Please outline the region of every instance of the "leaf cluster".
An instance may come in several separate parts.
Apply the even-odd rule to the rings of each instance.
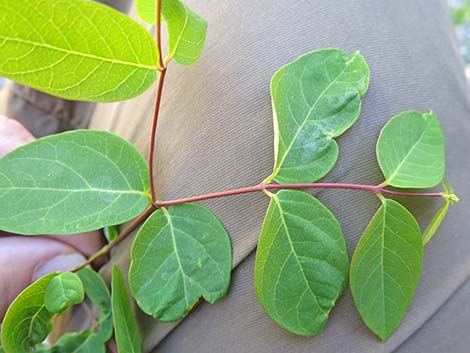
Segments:
[[[282,184],[288,189],[273,193],[265,191],[270,201],[262,229],[256,256],[255,287],[260,304],[277,324],[294,334],[310,336],[320,333],[326,324],[331,311],[348,282],[358,311],[366,325],[383,341],[397,329],[411,302],[420,277],[424,246],[432,239],[456,197],[447,182],[442,196],[445,202],[423,234],[413,215],[397,201],[385,198],[381,192],[386,187],[421,189],[434,187],[443,180],[445,169],[445,145],[442,129],[434,113],[410,111],[395,115],[382,129],[376,145],[377,160],[386,180],[375,188],[381,204],[359,242],[350,263],[341,226],[331,211],[317,199],[304,191],[292,190],[295,185],[317,182],[333,168],[338,158],[339,146],[335,139],[349,129],[360,116],[361,102],[368,89],[370,74],[366,59],[357,51],[350,55],[339,49],[323,49],[304,54],[275,73],[271,82],[275,137],[274,141],[275,161],[272,174],[260,185]],[[154,208],[133,241],[128,277],[130,294],[144,312],[162,321],[178,321],[202,298],[213,304],[225,295],[229,287],[232,264],[230,239],[222,224],[209,209],[193,203],[156,207],[149,190],[149,167],[142,155],[124,139],[104,131],[80,130],[46,137],[19,148],[0,159],[0,230],[29,235],[69,234],[105,228],[112,243],[119,239],[114,226],[134,219],[150,207]],[[4,0],[0,6],[0,75],[63,98],[105,102],[129,99],[145,91],[158,77],[159,50],[145,29],[129,18],[105,6],[84,0]],[[125,279],[120,270],[114,266],[111,295],[99,274],[87,268],[77,272],[55,273],[43,277],[24,290],[10,306],[2,326],[2,348],[6,353],[43,352],[103,352],[114,331],[119,352],[141,352],[139,333]],[[195,64],[200,58],[208,24],[179,0],[162,0],[161,16],[168,29],[169,52],[163,63],[173,60],[185,65]],[[63,335],[52,347],[42,344],[52,328],[51,321],[78,304],[88,307],[88,301],[100,311],[88,330]],[[137,0],[137,9],[143,21],[156,23],[156,0]]]
[[[107,343],[113,334],[113,324],[118,347],[121,352],[130,352],[137,353],[141,352],[139,336],[128,293],[120,270],[116,266],[113,271],[112,288],[112,299],[106,285],[101,277],[92,270],[87,268],[83,269],[76,274],[71,272],[53,273],[43,277],[25,289],[10,306],[5,317],[2,329],[2,341],[3,349],[7,352],[68,353],[105,352]],[[87,301],[99,310],[98,318],[91,317],[91,327],[78,333],[65,333],[54,345],[47,345],[43,342],[52,329],[52,323],[54,318],[68,310],[72,310],[73,305],[80,304],[90,311]]]

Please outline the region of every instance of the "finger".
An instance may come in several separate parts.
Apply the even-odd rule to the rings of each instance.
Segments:
[[[21,146],[34,140],[35,139],[29,131],[21,124],[15,120],[7,118],[7,117],[0,115],[0,157],[2,157],[11,151]]]
[[[80,265],[85,261],[85,257],[70,246],[52,239],[17,236],[0,236],[0,322],[3,317],[8,307],[17,295],[26,287],[34,281],[48,273],[56,271],[65,271],[70,270]]]
[[[98,251],[102,247],[105,245],[104,237],[102,236],[100,231],[91,231],[73,235],[47,236],[47,238],[53,239],[68,245],[74,248],[85,256],[89,257]]]

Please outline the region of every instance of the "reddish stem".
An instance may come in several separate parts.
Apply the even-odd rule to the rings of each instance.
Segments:
[[[101,248],[99,251],[89,258],[84,263],[72,270],[72,272],[77,272],[82,269],[89,265],[102,256],[108,253],[117,245],[124,239],[129,235],[140,225],[152,214],[155,209],[154,205],[150,205],[144,212],[133,221],[120,233],[118,237],[117,237],[107,245]]]
[[[152,122],[148,161],[149,161],[149,168],[150,190],[153,203],[156,199],[156,193],[154,179],[154,170],[155,148],[156,133],[157,129],[164,83],[167,68],[163,62],[162,56],[161,33],[161,0],[156,0],[155,17],[156,15],[155,37],[158,54],[158,71],[160,72],[157,87],[154,111]]]
[[[166,72],[166,68],[163,68],[160,72],[157,87],[155,105],[153,118],[152,122],[150,142],[149,149],[149,157],[148,155],[149,169],[150,191],[153,201],[157,200],[156,199],[156,193],[154,179],[154,170],[155,148],[156,135],[157,129],[159,116],[162,96],[164,83]]]
[[[107,346],[108,348],[111,352],[112,353],[118,353],[118,351],[114,343],[114,342],[111,341],[111,340],[107,342]]]
[[[435,197],[441,197],[443,193],[420,193],[402,192],[386,190],[380,185],[367,185],[359,184],[337,183],[304,183],[302,184],[271,184],[269,185],[263,184],[242,188],[213,193],[180,199],[165,201],[159,201],[155,203],[155,207],[167,207],[175,205],[212,199],[248,193],[257,192],[265,190],[284,189],[315,189],[319,188],[326,189],[346,189],[359,190],[373,192],[377,194],[387,194],[403,196]]]
[[[151,205],[137,218],[124,229],[119,236],[91,257],[84,263],[72,271],[77,272],[107,253],[129,235],[151,215],[157,208],[164,207],[168,207],[180,204],[195,202],[206,200],[256,192],[279,189],[345,189],[366,191],[375,193],[379,195],[383,194],[387,194],[399,196],[428,197],[442,197],[444,193],[421,193],[403,192],[387,190],[381,184],[377,185],[351,184],[347,183],[305,183],[301,184],[260,184],[253,186],[213,193],[191,197],[173,200],[155,202]]]

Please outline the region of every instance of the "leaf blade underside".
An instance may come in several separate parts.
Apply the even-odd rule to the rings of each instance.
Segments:
[[[4,0],[0,5],[0,75],[50,94],[67,99],[107,102],[130,99],[144,92],[156,79],[158,58],[156,47],[152,38],[145,29],[128,17],[109,7],[91,1],[79,0]]]
[[[129,272],[129,283],[134,297],[143,311],[162,321],[169,322],[183,318],[202,296],[208,303],[214,303],[225,295],[229,285],[231,270],[231,248],[229,238],[221,223],[207,208],[194,204],[185,204],[155,211],[143,225],[134,242],[131,253],[131,264]]]
[[[291,190],[283,190],[271,196],[271,201],[266,216],[256,256],[255,275],[255,284],[257,297],[269,316],[282,327],[298,335],[310,336],[318,334],[326,324],[329,313],[346,284],[349,263],[343,234],[337,220],[327,208],[312,196],[304,192]]]
[[[178,0],[163,0],[161,6],[161,13],[163,21],[165,21],[167,25],[169,40],[169,52],[168,57],[173,58],[179,63],[185,65],[191,65],[197,63],[201,55],[204,45],[208,23],[182,2]],[[136,5],[139,16],[145,21],[151,24],[155,24],[155,17],[156,13],[155,4],[155,0],[137,0]]]
[[[280,183],[306,183],[316,181],[328,173],[336,162],[338,155],[338,146],[333,138],[339,136],[357,120],[361,106],[361,97],[367,92],[369,81],[369,69],[363,57],[357,51],[350,56],[340,49],[324,49],[305,54],[278,70],[272,78],[271,87],[274,115],[275,141],[275,166],[272,175],[265,182],[276,181]]]
[[[418,224],[409,211],[397,202],[386,198],[382,205],[374,216],[363,235],[356,249],[352,259],[350,271],[350,285],[354,301],[364,322],[381,340],[385,340],[397,329],[411,302],[420,278],[423,259],[423,248],[421,234]]]
[[[20,234],[70,234],[102,228],[104,226],[123,223],[139,215],[148,206],[148,167],[142,155],[129,143],[116,135],[103,131],[84,130],[75,131],[44,137],[17,149],[0,159],[0,229]]]
[[[51,320],[53,315],[47,309],[44,303],[44,298],[48,284],[58,273],[52,273],[41,278],[26,288],[18,295],[10,306],[3,321],[1,334],[3,349],[9,353],[21,353],[28,352],[37,344],[42,342],[47,336],[52,328]]]
[[[58,273],[60,274],[52,278],[47,287],[44,299],[47,310],[54,314],[61,313],[73,305],[81,303],[84,299],[84,289],[80,279],[77,275],[71,272]]]
[[[109,291],[101,276],[97,273],[89,268],[84,268],[77,273],[83,285],[88,300],[99,310],[99,314],[96,320],[97,325],[77,333],[77,332],[66,333],[62,335],[55,345],[49,348],[51,353],[91,353],[106,353],[106,342],[111,338],[113,331],[113,317],[111,298]]]
[[[425,188],[434,187],[442,181],[445,171],[445,142],[442,129],[434,113],[422,113],[414,111],[410,111],[395,115],[383,128],[378,139],[376,148],[379,165],[386,179],[388,185],[401,188]]]

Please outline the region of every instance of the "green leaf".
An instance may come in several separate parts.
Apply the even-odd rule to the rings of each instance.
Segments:
[[[8,353],[23,353],[28,352],[37,344],[42,342],[47,336],[52,329],[51,319],[53,315],[47,309],[44,302],[45,293],[49,283],[58,273],[52,273],[41,278],[29,286],[19,294],[10,306],[4,318],[2,325],[2,345],[4,350]]]
[[[124,100],[137,96],[143,92],[155,81],[157,74],[156,68],[158,60],[156,47],[150,34],[140,25],[121,13],[108,7],[91,1],[77,0],[3,0],[0,5],[0,75],[37,89],[66,99],[105,102]]]
[[[397,329],[411,302],[420,277],[423,259],[423,248],[420,230],[415,218],[401,205],[395,201],[384,198],[383,203],[369,224],[356,249],[351,263],[350,276],[350,284],[354,301],[364,322],[380,339],[385,340]]]
[[[425,230],[423,234],[423,246],[426,246],[432,239],[438,230],[447,214],[450,203],[450,202],[451,201],[447,200],[445,202],[439,209]]]
[[[169,50],[168,59],[173,58],[180,64],[189,65],[197,63],[202,52],[205,40],[208,23],[179,0],[162,0],[161,10],[162,18],[166,23],[169,37]],[[155,0],[137,0],[136,4],[138,13],[143,20],[154,25],[156,15]]]
[[[139,215],[149,204],[147,165],[142,155],[127,141],[108,132],[88,130],[78,130],[42,138],[17,149],[0,159],[0,230],[26,234],[69,234],[102,228],[104,226],[123,223]]]
[[[51,352],[56,353],[106,353],[106,347],[105,342],[102,341],[99,336],[90,331],[86,330],[79,333],[68,333],[63,335],[58,341],[51,349]]]
[[[106,342],[111,338],[113,330],[111,299],[110,293],[103,280],[96,272],[88,268],[84,268],[77,273],[83,284],[86,295],[92,303],[99,309],[100,313],[97,321],[99,326],[98,331],[93,336],[97,336],[96,340],[102,342]],[[95,338],[91,339],[93,343],[96,339]]]
[[[175,321],[184,317],[202,295],[207,302],[213,303],[223,297],[229,286],[231,270],[231,250],[229,238],[221,223],[207,208],[194,204],[184,204],[167,209],[162,208],[154,212],[144,224],[140,230],[134,242],[131,253],[131,266],[129,272],[129,281],[132,292],[142,310],[162,321]]]
[[[266,179],[266,183],[275,180],[280,183],[291,183],[314,182],[328,173],[336,162],[338,155],[338,145],[333,138],[339,136],[355,122],[360,114],[361,98],[367,91],[369,80],[369,69],[363,57],[357,51],[350,56],[340,49],[324,49],[305,54],[277,71],[271,80],[271,91],[274,110],[275,148],[275,166],[272,175]]]
[[[140,353],[142,352],[137,324],[134,312],[133,312],[129,296],[122,273],[118,267],[114,265],[113,269],[112,282],[112,304],[115,335],[118,351],[124,353]]]
[[[326,324],[330,312],[346,283],[349,263],[343,234],[338,222],[332,213],[319,201],[305,192],[290,190],[283,190],[271,196],[271,201],[266,215],[256,256],[255,273],[255,284],[257,297],[269,316],[282,327],[295,334],[309,336],[318,334]]]
[[[66,273],[61,273],[51,279],[46,290],[44,299],[47,310],[54,314],[63,312],[72,305],[81,303],[84,299],[84,289],[80,278],[75,274],[71,272],[64,272]]]
[[[408,111],[394,117],[382,128],[377,144],[377,156],[379,164],[388,185],[401,188],[426,188],[435,186],[442,181],[445,170],[445,142],[441,127],[434,113],[422,113],[414,111]]]
[[[45,348],[45,352],[62,353],[87,353],[91,352],[96,353],[105,353],[106,349],[106,342],[111,338],[113,331],[113,323],[111,307],[111,297],[104,281],[96,272],[88,268],[85,268],[77,273],[79,280],[83,285],[87,297],[100,311],[97,322],[98,326],[90,330],[85,330],[79,333],[68,333],[62,336],[59,340],[53,347]]]

